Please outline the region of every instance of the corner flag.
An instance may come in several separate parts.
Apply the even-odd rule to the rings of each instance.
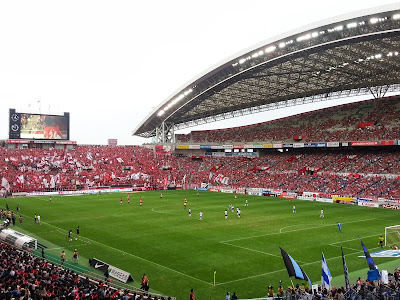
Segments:
[[[214,268],[214,288],[216,285],[216,271]]]
[[[312,283],[307,275],[292,257],[280,247],[281,253],[283,259],[289,275],[289,277],[294,277],[297,279],[307,280],[309,284],[310,287],[312,287]]]
[[[324,287],[329,290],[330,288],[330,283],[332,279],[332,277],[328,267],[323,253],[322,254],[322,267],[321,282],[321,286]]]

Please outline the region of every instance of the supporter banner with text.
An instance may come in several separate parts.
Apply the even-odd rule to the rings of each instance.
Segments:
[[[358,206],[374,207],[376,208],[380,206],[378,205],[380,204],[372,202],[368,201],[362,201],[358,200]]]
[[[356,142],[351,142],[351,146],[378,146],[379,144],[379,142],[377,141],[358,141]]]
[[[339,142],[328,142],[327,145],[327,147],[339,147]]]
[[[394,145],[395,141],[391,140],[392,141],[381,141],[381,145],[384,146],[390,146]]]
[[[315,143],[316,147],[327,147],[327,143]]]
[[[293,146],[293,148],[304,148],[304,143],[294,143]]]
[[[400,209],[400,206],[391,204],[383,204],[382,207],[388,209],[396,209],[396,210]]]
[[[304,143],[304,147],[309,148],[313,148],[317,146],[313,143]]]
[[[164,155],[171,154],[171,146],[167,145],[155,145],[155,151],[156,155]]]
[[[329,198],[321,198],[317,197],[316,200],[317,202],[332,203],[334,202],[333,199]]]
[[[273,147],[271,148],[282,148],[283,146],[283,144],[278,144],[280,143],[276,144],[273,144]]]
[[[197,150],[200,149],[200,145],[189,145],[189,149]]]

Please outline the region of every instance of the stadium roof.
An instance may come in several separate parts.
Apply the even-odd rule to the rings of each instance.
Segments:
[[[308,25],[264,41],[229,58],[207,70],[180,88],[161,103],[139,124],[132,134],[144,137],[155,136],[157,127],[166,122],[173,124],[175,129],[179,129],[273,109],[335,98],[372,93],[376,97],[381,97],[386,91],[396,91],[400,89],[400,2],[371,9],[362,10]]]

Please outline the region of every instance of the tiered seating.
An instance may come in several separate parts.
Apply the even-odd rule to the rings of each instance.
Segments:
[[[193,162],[186,157],[160,156],[156,158],[153,150],[138,146],[115,147],[101,146],[79,146],[65,153],[61,150],[29,149],[10,149],[0,146],[0,174],[8,180],[12,192],[56,190],[74,190],[75,186],[80,187],[102,186],[145,185],[154,187],[164,185],[165,181],[178,184],[196,170],[200,162]]]
[[[237,187],[261,187],[273,189],[277,188],[297,192],[311,191],[325,193],[330,195],[337,194],[351,196],[378,197],[391,197],[400,198],[397,175],[391,178],[379,177],[375,174],[400,174],[399,152],[390,153],[382,150],[381,152],[366,153],[360,152],[353,154],[346,152],[323,152],[295,154],[273,152],[267,155],[251,160],[240,158],[207,158],[199,170],[192,179],[191,183],[196,184],[203,182],[210,182],[215,185],[222,185],[217,181],[213,180],[218,173],[229,178],[228,186]]]
[[[310,191],[353,196],[384,197],[400,198],[399,178],[400,174],[400,152],[382,149],[370,152],[364,150],[340,151],[296,151],[284,152],[272,151],[260,157],[253,159],[241,157],[206,157],[201,161],[193,161],[191,157],[164,155],[155,157],[153,150],[139,146],[114,147],[104,146],[80,146],[66,152],[62,150],[20,149],[10,149],[0,146],[0,175],[8,180],[11,192],[35,191],[72,190],[79,188],[106,186],[145,186],[151,188],[163,187],[167,185],[211,183],[213,185],[223,185],[241,188],[252,187],[276,188],[298,192]]]
[[[234,142],[238,143],[247,142],[284,142],[289,143],[299,141],[293,137],[302,136],[301,142],[345,141],[384,140],[397,138],[400,133],[400,121],[398,117],[398,113],[400,109],[399,97],[391,97],[378,100],[373,100],[339,106],[301,114],[290,117],[253,125],[218,130],[198,131],[192,131],[190,140],[187,135],[182,140],[178,136],[178,141],[184,142],[203,143],[217,143]],[[371,125],[360,129],[359,123],[369,124]]]

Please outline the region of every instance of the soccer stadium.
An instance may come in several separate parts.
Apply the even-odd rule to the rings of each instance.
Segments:
[[[0,294],[3,299],[208,299],[399,299],[400,291],[400,104],[400,3],[354,12],[295,29],[270,39],[230,57],[193,78],[154,108],[132,131],[132,135],[154,139],[152,143],[132,146],[119,145],[116,139],[108,139],[108,145],[80,144],[70,138],[70,113],[46,114],[9,106],[9,134],[0,144],[0,227]],[[267,111],[277,111],[276,119],[248,125],[177,133],[181,130],[219,121],[247,116]],[[279,116],[279,109],[339,99],[354,99],[359,96],[362,100],[283,117]]]

